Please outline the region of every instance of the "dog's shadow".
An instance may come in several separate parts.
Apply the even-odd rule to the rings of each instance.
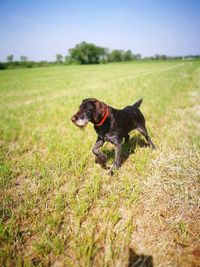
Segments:
[[[130,138],[128,142],[124,142],[122,145],[122,151],[121,160],[121,164],[122,164],[128,159],[130,155],[135,153],[136,146],[143,147],[149,147],[147,143],[146,143],[144,139],[140,134],[137,134]],[[108,161],[110,160],[114,160],[115,154],[115,150],[114,148],[110,149],[105,148],[101,150],[107,157]]]
[[[153,267],[153,257],[150,255],[136,254],[132,248],[129,248],[129,259],[127,267]]]

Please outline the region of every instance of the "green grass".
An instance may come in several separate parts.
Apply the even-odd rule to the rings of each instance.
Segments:
[[[199,242],[199,220],[197,219],[199,203],[200,143],[199,137],[200,109],[200,61],[161,62],[116,64],[81,66],[67,66],[32,69],[6,70],[0,72],[0,246],[0,265],[5,266],[47,266],[53,264],[57,266],[126,266],[131,263],[130,251],[134,251],[139,255],[143,254],[153,256],[154,266],[196,266],[199,257],[195,255]],[[95,164],[91,149],[96,139],[96,135],[91,124],[84,130],[80,130],[71,123],[70,118],[76,111],[83,98],[94,97],[116,108],[120,108],[133,103],[140,98],[144,99],[141,109],[145,116],[148,129],[157,149],[153,151],[145,147],[140,147],[143,137],[136,132],[131,132],[130,155],[113,177],[109,176],[106,170]],[[113,160],[113,147],[109,144],[105,144],[102,150],[107,154],[109,165]],[[127,153],[129,146],[123,147],[123,154]]]

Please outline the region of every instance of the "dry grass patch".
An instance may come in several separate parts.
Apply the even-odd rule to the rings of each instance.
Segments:
[[[132,236],[131,246],[139,253],[148,255],[152,255],[155,266],[182,266],[190,267],[199,266],[200,260],[200,236],[199,232],[200,226],[200,157],[199,143],[195,141],[200,135],[199,125],[200,119],[196,106],[197,98],[193,98],[189,107],[185,109],[178,109],[174,115],[175,121],[165,133],[165,139],[160,147],[155,160],[151,161],[151,166],[146,171],[150,171],[147,175],[148,179],[140,184],[142,195],[137,207],[134,211],[133,221],[136,229]],[[167,140],[171,134],[176,136],[173,147],[169,146]],[[196,91],[195,96],[200,96],[200,91]]]

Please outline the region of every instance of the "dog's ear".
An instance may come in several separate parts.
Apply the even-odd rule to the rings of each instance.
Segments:
[[[93,118],[96,123],[98,123],[100,120],[101,122],[101,120],[104,115],[106,107],[106,104],[97,100],[94,103]]]

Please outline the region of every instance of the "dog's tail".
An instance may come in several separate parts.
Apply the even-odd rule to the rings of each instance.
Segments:
[[[141,97],[141,99],[137,101],[137,102],[133,104],[133,107],[138,108],[139,108],[141,104],[143,99]]]

